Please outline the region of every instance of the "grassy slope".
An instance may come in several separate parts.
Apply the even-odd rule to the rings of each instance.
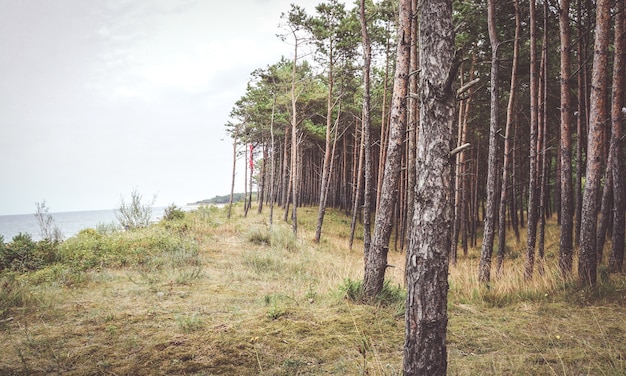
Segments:
[[[402,305],[372,306],[350,303],[338,292],[346,277],[357,281],[362,274],[362,252],[359,243],[352,252],[347,249],[348,218],[336,213],[328,213],[322,242],[318,245],[311,243],[315,209],[300,209],[302,235],[297,241],[290,236],[290,226],[277,219],[271,234],[267,229],[267,214],[225,220],[221,211],[188,213],[185,224],[175,226],[172,235],[184,228],[185,239],[194,238],[199,253],[177,252],[175,256],[150,253],[152,258],[126,266],[88,268],[85,272],[68,271],[52,273],[56,278],[42,278],[41,272],[19,277],[20,303],[4,312],[0,327],[0,375],[100,374],[131,375],[171,374],[176,375],[294,375],[299,374],[392,375],[401,374],[404,321]],[[560,288],[550,257],[546,264],[546,273],[528,285],[523,283],[520,256],[506,265],[506,274],[494,281],[490,289],[481,288],[475,281],[478,250],[473,250],[452,269],[449,308],[449,375],[523,375],[626,374],[626,279],[622,276],[612,277],[595,291],[581,291],[574,287]],[[388,278],[396,285],[402,285],[403,254],[392,251]],[[523,245],[512,245],[509,250],[514,257],[523,254]],[[547,249],[548,257],[554,253],[554,235]]]

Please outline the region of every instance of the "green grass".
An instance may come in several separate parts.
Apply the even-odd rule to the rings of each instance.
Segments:
[[[244,219],[238,206],[229,221],[223,211],[205,208],[148,228],[128,232],[88,230],[61,244],[53,257],[35,257],[37,270],[5,270],[0,275],[0,374],[15,375],[153,374],[190,375],[401,375],[404,326],[403,254],[391,251],[389,262],[397,267],[388,269],[384,293],[375,304],[361,304],[362,243],[356,242],[353,251],[348,250],[349,222],[342,213],[328,210],[321,243],[312,243],[316,212],[313,207],[299,210],[301,234],[295,239],[288,224],[277,220],[270,231],[266,213],[259,215],[252,209]],[[503,276],[495,276],[488,288],[477,282],[479,247],[450,268],[448,346],[450,375],[619,375],[626,369],[626,277],[606,274],[596,288],[583,290],[573,281],[560,281],[555,262],[555,243],[551,241],[543,275],[537,274],[531,283],[523,280],[523,256],[507,260]],[[510,253],[523,255],[523,238],[520,245],[511,240]],[[547,232],[552,239],[558,230],[552,223]]]

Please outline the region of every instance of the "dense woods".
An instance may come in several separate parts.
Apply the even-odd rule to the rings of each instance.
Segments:
[[[543,268],[545,220],[552,218],[562,225],[559,248],[563,276],[571,274],[577,249],[580,282],[594,284],[598,266],[617,271],[623,267],[624,191],[622,130],[624,111],[624,31],[623,2],[532,2],[460,2],[454,4],[455,50],[455,77],[450,77],[455,88],[456,120],[450,132],[455,167],[451,199],[454,208],[452,262],[456,259],[457,248],[464,253],[484,235],[480,280],[489,281],[494,231],[498,231],[498,272],[506,255],[505,232],[508,227],[517,234],[526,226],[527,236],[526,274],[529,279]],[[367,239],[366,261],[371,253],[380,254],[378,281],[384,273],[386,250],[403,251],[407,247],[413,212],[419,105],[417,85],[409,87],[411,78],[418,75],[417,39],[399,23],[397,1],[366,1],[353,7],[331,0],[309,10],[294,6],[282,16],[282,39],[294,47],[294,55],[253,72],[246,92],[234,106],[228,130],[233,137],[238,159],[246,155],[246,185],[258,191],[258,202],[281,207],[285,220],[294,221],[298,207],[316,205],[319,211],[315,240],[322,238],[325,207],[341,208]],[[370,230],[370,214],[376,226]]]
[[[407,282],[409,289],[419,273],[411,268],[411,257],[428,253],[421,248],[436,236],[420,234],[438,217],[441,233],[432,248],[449,245],[444,253],[428,261],[435,270],[443,271],[440,262],[455,264],[460,250],[463,254],[483,236],[478,279],[485,284],[491,283],[492,253],[497,240],[497,274],[507,273],[504,267],[507,256],[506,231],[527,232],[524,260],[526,281],[545,273],[546,221],[556,221],[561,227],[558,245],[559,271],[564,279],[574,278],[582,285],[596,285],[599,270],[621,272],[624,258],[624,157],[622,129],[624,121],[624,1],[499,1],[427,1],[421,6],[406,0],[361,1],[351,8],[336,0],[328,0],[310,11],[294,6],[283,17],[286,42],[294,46],[294,55],[252,73],[247,91],[235,105],[229,130],[238,149],[250,152],[249,180],[257,187],[259,203],[279,204],[297,235],[297,207],[317,205],[319,211],[315,241],[322,239],[325,207],[339,208],[352,220],[352,235],[364,238],[364,292],[373,298],[383,287],[388,250],[407,251]],[[437,183],[444,194],[423,198],[429,175],[442,174]],[[437,13],[450,6],[451,31],[431,30],[445,20]],[[432,82],[425,78],[429,63],[448,67]],[[432,161],[442,152],[441,142],[445,142],[445,157],[452,163],[450,168]],[[450,40],[454,54],[441,52]],[[435,43],[440,50],[430,50],[423,43]],[[449,96],[453,112],[444,109]],[[434,127],[441,133],[431,139]],[[425,8],[435,12],[424,17]],[[436,286],[445,290],[445,280]],[[419,56],[424,49],[432,55]],[[448,204],[452,214],[447,221]]]

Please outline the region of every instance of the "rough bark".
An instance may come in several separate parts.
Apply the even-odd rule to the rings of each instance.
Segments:
[[[529,172],[528,213],[527,218],[528,222],[527,231],[527,247],[525,267],[525,279],[531,279],[533,275],[535,258],[536,235],[538,218],[537,186],[537,144],[538,122],[538,81],[536,23],[536,0],[531,0],[530,3],[530,135]]]
[[[580,245],[580,233],[582,213],[582,182],[584,159],[584,141],[586,138],[585,131],[588,122],[587,89],[587,54],[586,31],[583,27],[582,1],[577,1],[577,21],[578,25],[577,42],[577,84],[578,88],[577,107],[577,135],[576,158],[576,177],[574,191],[575,218],[574,237],[574,241],[576,245]]]
[[[452,141],[451,131],[454,118],[455,98],[450,86],[455,73],[452,68],[454,51],[454,34],[452,20],[452,0],[424,0],[419,8],[420,30],[419,35],[420,77],[420,125],[417,146],[417,171],[415,211],[408,252],[407,279],[406,323],[403,366],[405,375],[445,375],[447,370],[446,330],[447,326],[448,257],[450,248],[453,210],[452,203],[452,159],[449,152]]]
[[[418,135],[417,128],[419,121],[419,105],[416,97],[412,96],[409,99],[408,129],[407,130],[408,137],[407,150],[407,170],[406,217],[403,223],[404,235],[402,240],[406,239],[407,245],[414,211],[413,205],[415,192],[416,171],[415,167],[416,163],[416,144]],[[411,36],[413,43],[411,44],[410,71],[411,72],[417,72],[419,67],[418,56],[418,47],[416,43],[418,34],[418,27],[417,22],[413,21],[411,27]],[[409,93],[417,93],[418,88],[417,75],[414,73],[409,77]],[[417,12],[418,0],[412,0],[412,16]]]
[[[401,164],[406,126],[408,80],[410,63],[411,27],[411,0],[401,0],[400,5],[398,35],[398,41],[392,105],[390,116],[390,130],[379,205],[376,213],[374,235],[369,252],[366,256],[365,270],[363,286],[365,295],[369,298],[375,297],[381,290],[383,286],[385,271],[387,267],[387,256],[394,215],[394,210],[398,192],[398,183]]]
[[[560,125],[561,175],[561,220],[559,265],[561,273],[564,277],[571,274],[573,261],[573,202],[572,167],[571,134],[572,114],[571,87],[570,83],[571,77],[571,37],[569,13],[570,7],[570,0],[561,0],[559,18],[561,50],[560,57],[560,71],[561,79],[560,83],[561,113]]]
[[[626,9],[626,1],[622,0],[617,2],[615,33],[615,44],[614,67],[612,87],[611,125],[610,153],[612,162],[610,166],[613,176],[613,192],[614,196],[613,217],[613,227],[611,253],[609,257],[609,267],[611,271],[622,271],[624,256],[625,223],[626,201],[624,182],[624,170],[622,156],[623,120],[624,116],[622,109],[624,102],[624,85],[626,70],[626,17],[623,13]]]
[[[490,90],[490,118],[487,182],[486,185],[487,194],[486,201],[486,209],[484,221],[484,228],[479,269],[479,281],[487,284],[490,280],[491,261],[493,248],[496,211],[497,169],[498,128],[499,124],[499,83],[498,79],[499,63],[498,58],[499,42],[496,27],[496,19],[495,0],[488,0],[488,22],[489,36],[492,53],[491,57]],[[504,220],[499,226],[504,228]]]
[[[606,121],[607,88],[608,52],[610,29],[610,0],[598,0],[596,10],[596,26],[590,102],[590,110],[585,186],[582,205],[579,266],[578,273],[581,284],[594,285],[597,279],[597,258],[596,239],[598,204],[602,174],[602,141],[603,127]]]

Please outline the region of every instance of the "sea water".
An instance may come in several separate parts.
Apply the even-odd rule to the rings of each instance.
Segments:
[[[63,240],[76,235],[81,229],[91,228],[95,228],[99,225],[111,225],[120,226],[115,214],[118,210],[97,210],[95,211],[88,211],[49,213],[52,217],[56,225],[60,230],[63,235]],[[35,241],[42,239],[38,222],[34,214],[24,214],[22,215],[6,215],[0,216],[0,235],[2,235],[5,243],[10,242],[14,236],[20,233],[29,233]],[[156,221],[162,218],[165,210],[162,206],[152,209],[152,220]]]

